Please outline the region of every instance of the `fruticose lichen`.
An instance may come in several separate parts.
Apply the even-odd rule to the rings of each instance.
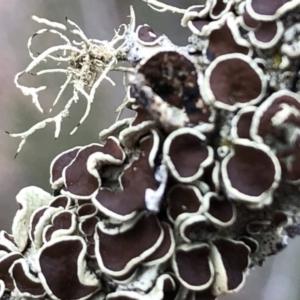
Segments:
[[[87,38],[77,25],[68,19],[66,25],[35,17],[33,19],[49,28],[38,31],[35,35],[51,32],[62,38],[64,44],[49,49],[36,57],[31,50],[32,37],[28,45],[33,62],[15,77],[16,86],[26,95],[30,95],[37,108],[42,111],[37,94],[46,87],[30,88],[18,84],[18,79],[24,73],[32,73],[35,67],[49,60],[58,61],[58,68],[39,71],[36,75],[59,72],[66,73],[66,79],[54,103],[60,99],[65,88],[72,84],[74,95],[59,114],[40,123],[23,133],[10,135],[21,138],[20,151],[27,137],[50,122],[55,122],[58,136],[62,119],[68,115],[70,106],[82,96],[87,100],[87,108],[79,124],[87,117],[101,80],[110,80],[109,71],[116,70],[126,72],[128,81],[126,98],[119,111],[125,108],[135,111],[135,117],[119,120],[109,128],[101,131],[96,143],[67,150],[55,157],[50,166],[50,182],[53,192],[49,193],[33,186],[22,189],[16,197],[20,207],[13,220],[12,234],[0,231],[0,299],[81,299],[132,300],[212,300],[223,294],[236,292],[241,289],[251,268],[262,265],[267,256],[274,255],[286,247],[289,238],[300,234],[300,97],[299,93],[300,45],[300,1],[236,0],[207,0],[206,4],[182,9],[170,6],[154,0],[142,0],[156,10],[182,14],[182,25],[192,32],[186,47],[178,47],[165,35],[157,32],[148,25],[135,26],[134,12],[131,8],[131,22],[109,42]],[[82,41],[71,41],[64,33],[71,32]]]

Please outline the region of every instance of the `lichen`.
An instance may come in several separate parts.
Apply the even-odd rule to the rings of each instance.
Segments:
[[[186,46],[176,46],[170,38],[146,25],[135,26],[134,12],[131,8],[131,22],[109,42],[87,38],[74,22],[67,20],[67,25],[35,17],[34,20],[49,27],[38,31],[36,35],[50,32],[61,37],[65,44],[47,50],[35,58],[31,49],[32,37],[28,44],[32,62],[25,70],[16,75],[15,84],[26,95],[30,95],[35,106],[42,112],[37,93],[46,87],[30,88],[18,84],[18,79],[24,73],[29,73],[46,59],[60,62],[60,68],[40,71],[36,75],[59,72],[65,73],[67,77],[53,105],[59,100],[66,86],[72,85],[74,93],[63,110],[56,116],[37,124],[27,131],[10,136],[22,138],[17,154],[30,135],[50,122],[56,123],[55,137],[59,134],[62,119],[68,115],[70,106],[82,95],[87,100],[87,108],[79,124],[88,116],[96,90],[103,79],[110,80],[109,71],[116,70],[129,73],[126,97],[119,110],[129,109],[135,112],[135,117],[118,121],[100,132],[100,140],[90,145],[74,147],[59,154],[50,164],[50,182],[53,192],[48,193],[34,186],[23,188],[16,197],[20,207],[13,221],[12,234],[0,231],[0,299],[108,299],[162,300],[215,299],[221,295],[240,291],[253,266],[262,266],[268,256],[277,254],[288,245],[288,240],[300,234],[300,205],[299,201],[300,165],[299,24],[299,0],[267,2],[250,0],[208,1],[203,5],[195,5],[186,9],[176,8],[154,0],[141,0],[159,12],[183,14],[182,25],[192,32]],[[81,39],[80,43],[70,41],[63,32],[70,32]],[[119,66],[120,61],[128,63],[128,67]]]

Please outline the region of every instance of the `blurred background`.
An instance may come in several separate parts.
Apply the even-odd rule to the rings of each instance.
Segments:
[[[124,98],[124,89],[122,85],[122,75],[116,73],[111,76],[117,84],[114,88],[106,80],[99,88],[90,114],[87,121],[80,127],[74,136],[68,135],[80,118],[85,108],[85,100],[79,101],[75,108],[71,110],[71,117],[63,122],[61,134],[59,140],[54,140],[54,125],[50,124],[30,137],[18,157],[13,159],[20,140],[5,135],[5,130],[14,133],[24,131],[37,122],[43,120],[47,115],[43,115],[32,105],[30,97],[24,96],[21,91],[15,88],[13,81],[15,74],[26,68],[30,61],[26,45],[29,37],[35,32],[44,27],[31,20],[31,16],[35,15],[58,22],[64,22],[65,16],[76,22],[83,30],[88,37],[103,40],[110,40],[114,34],[114,30],[122,23],[129,23],[129,6],[133,4],[137,17],[137,24],[148,24],[159,32],[165,33],[176,44],[185,45],[189,34],[188,30],[180,27],[180,16],[172,13],[161,14],[152,10],[139,0],[25,0],[0,1],[0,38],[1,42],[0,75],[0,166],[0,229],[4,229],[10,232],[12,220],[17,208],[15,197],[19,190],[25,186],[36,185],[50,192],[49,179],[49,167],[52,159],[59,153],[72,147],[98,141],[98,132],[114,123],[116,116],[114,112]],[[291,240],[289,247],[280,254],[267,260],[264,267],[253,270],[247,280],[245,286],[239,293],[219,298],[223,300],[300,300],[300,239]],[[64,81],[64,76],[50,75],[36,77],[28,75],[22,77],[22,83],[37,87],[43,85],[49,86],[46,90],[40,93],[40,102],[47,113],[59,90]],[[42,38],[38,37],[34,45],[35,54],[60,41],[49,34]],[[184,8],[194,4],[201,4],[204,0],[165,0],[165,3]],[[66,100],[70,91],[61,100],[61,104],[52,113],[58,112]],[[130,115],[128,111],[123,116]]]

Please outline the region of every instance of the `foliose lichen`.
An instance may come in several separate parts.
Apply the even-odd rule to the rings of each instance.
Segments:
[[[131,23],[110,42],[88,39],[76,24],[67,19],[73,30],[62,24],[34,17],[39,22],[51,28],[40,30],[37,34],[49,31],[60,36],[66,44],[48,49],[37,57],[30,51],[33,62],[22,72],[16,75],[16,84],[24,94],[31,95],[35,105],[42,111],[36,94],[45,87],[35,89],[22,86],[17,81],[21,74],[30,72],[46,58],[67,64],[66,68],[41,71],[36,75],[63,71],[67,78],[54,104],[58,101],[67,85],[74,85],[74,94],[61,113],[34,126],[24,133],[10,135],[21,138],[20,151],[29,135],[51,122],[55,122],[58,136],[62,119],[68,115],[70,106],[82,95],[87,100],[87,109],[79,124],[87,117],[97,89],[103,79],[109,80],[109,70],[129,71],[126,98],[119,111],[127,107],[135,112],[135,117],[120,120],[100,133],[98,142],[64,151],[53,160],[50,167],[50,183],[54,192],[50,193],[33,186],[22,189],[16,197],[20,207],[13,220],[12,234],[0,231],[0,299],[22,299],[191,300],[212,300],[223,294],[237,292],[242,288],[251,268],[262,265],[267,256],[274,255],[286,247],[289,238],[300,234],[300,204],[299,195],[300,173],[300,106],[299,83],[300,49],[300,2],[296,0],[285,1],[249,0],[208,0],[206,4],[180,9],[152,0],[143,0],[157,10],[183,14],[182,25],[192,32],[188,44],[183,47],[176,46],[166,35],[157,32],[148,25],[140,25],[135,29],[134,13],[131,8]],[[81,42],[71,42],[61,31],[70,32],[81,38]],[[129,67],[119,66],[120,61],[130,63]]]

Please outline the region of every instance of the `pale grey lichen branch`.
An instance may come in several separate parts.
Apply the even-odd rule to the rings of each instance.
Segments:
[[[64,25],[60,23],[51,21],[47,19],[38,17],[34,15],[33,14],[32,19],[38,23],[47,25],[47,26],[55,28],[66,31],[67,29],[68,28]]]
[[[156,0],[142,0],[142,1],[147,3],[149,7],[156,11],[161,12],[172,11],[170,12],[175,13],[184,14],[186,11],[186,9],[182,9],[175,7],[171,5],[168,5]]]
[[[71,43],[69,39],[64,35],[58,31],[53,29],[42,29],[38,31],[33,35],[29,38],[27,45],[30,57],[33,59],[37,58],[34,54],[32,50],[32,45],[33,39],[37,36],[47,32],[50,33],[57,35],[66,42],[66,45],[69,45],[71,48]],[[48,55],[48,58],[50,58],[53,60],[60,61],[60,57],[59,57]],[[66,55],[66,49],[63,53],[63,55]],[[45,59],[44,61],[46,61]]]
[[[134,10],[131,7],[131,21],[129,25],[122,24],[117,31],[115,29],[115,34],[111,41],[93,39],[89,39],[75,22],[68,19],[65,21],[74,28],[70,29],[66,25],[35,16],[31,18],[38,23],[51,27],[39,30],[28,40],[27,47],[32,61],[24,71],[20,72],[16,75],[14,80],[16,87],[20,89],[25,96],[30,96],[33,103],[41,113],[45,113],[40,102],[38,93],[46,89],[46,86],[36,87],[28,87],[19,83],[19,78],[26,73],[38,76],[47,74],[64,73],[67,78],[61,86],[56,98],[53,103],[53,108],[61,98],[64,92],[69,85],[73,86],[73,97],[67,103],[63,110],[54,117],[47,118],[33,126],[28,130],[24,132],[10,135],[21,139],[17,154],[20,152],[25,143],[27,138],[37,130],[45,127],[48,123],[55,122],[56,126],[55,137],[57,138],[60,131],[62,119],[69,114],[69,110],[72,104],[79,99],[79,94],[83,96],[87,103],[85,112],[75,128],[69,134],[73,134],[89,115],[96,91],[103,80],[108,80],[113,86],[115,84],[108,74],[111,71],[130,72],[132,69],[125,66],[118,66],[119,60],[126,60],[126,52],[129,48],[126,44],[126,35],[130,32],[134,32],[135,22]],[[35,56],[32,50],[32,46],[33,38],[46,33],[51,33],[57,35],[63,40],[64,44],[50,47],[37,56]],[[59,67],[49,68],[45,68],[37,72],[33,72],[37,66],[41,67],[43,63],[47,63],[48,59],[55,62]],[[72,34],[81,41],[72,40],[67,37],[67,33]],[[49,113],[53,112],[51,107]]]
[[[60,87],[60,90],[58,94],[53,103],[52,107],[54,107],[57,103],[61,97],[62,93],[64,92],[66,88],[69,84],[71,82],[72,76],[73,75],[68,75],[67,79],[64,84]],[[49,112],[53,111],[52,110],[52,108],[51,108]]]
[[[14,82],[17,88],[21,89],[22,93],[26,96],[31,96],[32,98],[32,103],[37,107],[39,111],[43,113],[43,110],[41,106],[40,105],[38,98],[38,92],[45,90],[47,88],[46,86],[42,86],[37,88],[32,87],[28,87],[21,85],[18,83],[18,79],[24,74],[24,71],[17,73],[14,79]]]
[[[54,137],[56,140],[59,136],[61,129],[61,127],[62,119],[68,117],[69,115],[69,111],[73,103],[78,101],[79,97],[78,95],[78,91],[74,89],[73,91],[73,95],[67,102],[63,110],[53,117],[51,117],[37,123],[30,128],[26,131],[19,133],[15,133],[17,134],[6,132],[7,133],[12,137],[20,138],[22,140],[21,141],[16,152],[15,157],[16,158],[26,142],[28,137],[30,136],[38,130],[45,128],[48,123],[55,123],[55,130]]]

